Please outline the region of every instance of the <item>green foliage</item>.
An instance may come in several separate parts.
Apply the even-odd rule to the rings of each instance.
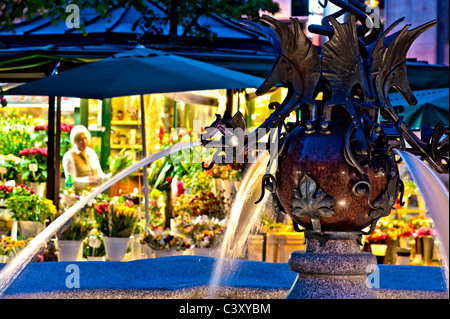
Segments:
[[[6,200],[6,207],[8,207],[13,214],[13,218],[17,220],[24,221],[35,221],[44,222],[50,217],[57,213],[56,208],[53,204],[52,201],[40,196],[36,194],[30,195],[14,195],[10,197]]]
[[[128,152],[126,148],[123,148],[118,154],[113,157],[114,156],[109,156],[107,165],[108,164],[110,172],[114,175],[133,164],[134,162],[130,156],[129,151]]]
[[[151,189],[156,189],[160,191],[165,191],[170,189],[172,180],[176,175],[180,181],[183,176],[190,174],[201,164],[197,163],[190,163],[190,159],[188,160],[184,157],[189,157],[194,148],[190,148],[172,154],[152,163],[150,168],[148,181]],[[194,137],[194,132],[185,132],[184,134],[180,134],[173,136],[169,134],[164,135],[162,143],[160,147],[163,149],[169,148],[174,145],[181,142],[192,141]]]
[[[105,235],[103,236],[114,237],[130,237],[139,220],[136,207],[128,204],[123,204],[110,202],[101,204],[95,206],[94,218],[97,224],[97,229]]]
[[[25,181],[40,183],[45,183],[47,180],[47,148],[31,148],[23,150],[20,154],[22,158],[21,159],[19,170],[22,180]],[[30,169],[30,165],[34,165],[37,167],[37,171],[33,171]]]
[[[35,142],[34,137],[33,131],[34,127],[33,119],[31,116],[27,117],[19,117],[17,113],[14,112],[10,117],[0,117],[0,154],[7,155],[11,154],[18,157],[20,152],[24,149],[33,147]]]
[[[70,220],[70,224],[62,233],[58,235],[58,240],[84,240],[93,228],[95,225],[86,218],[82,218],[76,217]]]
[[[6,173],[2,174],[2,180],[6,181],[11,180],[18,180],[19,174],[19,164],[21,161],[21,159],[10,154],[5,156],[0,154],[0,167],[2,167],[6,169]]]

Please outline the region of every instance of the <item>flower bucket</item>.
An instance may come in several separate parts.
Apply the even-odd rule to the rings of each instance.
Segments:
[[[396,264],[399,265],[409,265],[410,260],[411,256],[411,249],[409,248],[401,248],[397,249],[397,259]]]
[[[37,221],[19,221],[20,226],[21,230],[22,236],[26,239],[34,237],[40,233],[41,231],[45,229],[45,224]]]
[[[214,257],[218,257],[219,253],[218,249],[214,248],[205,248],[191,247],[190,249],[191,255],[196,256]]]
[[[87,256],[87,260],[90,261],[105,261],[105,257],[103,256]]]
[[[6,255],[0,255],[0,263],[7,263],[9,259],[10,258]]]
[[[172,249],[168,249],[170,250],[153,250],[153,254],[154,258],[162,257],[175,256],[181,255],[183,252],[184,251],[179,251]]]
[[[135,235],[130,237],[131,261],[132,260],[136,260],[143,259],[147,258],[146,245],[141,244],[140,242],[142,238],[138,235]]]
[[[376,256],[385,256],[385,254],[387,250],[387,245],[385,244],[371,244],[370,249],[371,247],[371,252]]]
[[[43,197],[45,197],[46,193],[46,183],[42,183],[30,182],[30,186],[35,192],[37,194]]]
[[[57,249],[59,249],[58,254],[58,260],[61,261],[77,261],[79,258],[83,245],[83,241],[81,240],[57,240]]]
[[[10,221],[12,218],[12,213],[10,213],[10,209],[6,208],[0,208],[0,220],[6,221]]]
[[[112,261],[119,261],[123,259],[127,250],[130,239],[130,237],[121,238],[119,237],[109,237],[105,236],[104,238],[104,242],[107,258]]]
[[[403,237],[399,237],[399,247],[402,248],[407,248],[409,247],[409,243],[410,239],[411,236],[401,236]]]

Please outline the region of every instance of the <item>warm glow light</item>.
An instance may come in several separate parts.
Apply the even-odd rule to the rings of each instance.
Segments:
[[[221,95],[219,98],[219,104],[221,105],[225,105],[227,101],[227,99],[226,95]]]
[[[370,0],[368,1],[366,0],[364,3],[370,7],[373,8],[378,6],[379,5],[379,1],[375,0]]]
[[[319,92],[316,98],[316,100],[323,100],[323,92]]]

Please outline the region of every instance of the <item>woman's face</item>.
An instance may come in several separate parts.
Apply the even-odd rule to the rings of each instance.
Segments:
[[[75,139],[75,144],[77,147],[79,151],[84,152],[88,146],[88,139],[85,133],[80,133]]]

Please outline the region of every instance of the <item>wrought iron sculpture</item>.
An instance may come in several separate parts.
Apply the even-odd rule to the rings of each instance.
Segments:
[[[390,104],[388,93],[393,88],[400,92],[410,106],[417,103],[407,80],[406,54],[413,41],[426,30],[436,25],[435,20],[411,30],[409,24],[391,35],[387,34],[404,20],[400,19],[383,31],[373,25],[378,16],[357,0],[343,1],[332,0],[343,9],[325,18],[320,25],[311,25],[309,30],[329,37],[320,54],[303,32],[298,20],[291,17],[289,25],[268,16],[262,16],[261,24],[245,21],[241,23],[263,34],[273,45],[276,55],[272,70],[255,94],[262,95],[281,82],[288,87],[288,94],[282,103],[271,103],[268,107],[275,110],[253,133],[238,137],[235,130],[246,131],[245,121],[241,113],[218,116],[201,138],[205,147],[217,149],[212,162],[206,169],[210,169],[214,164],[225,165],[231,161],[229,154],[233,154],[233,160],[252,149],[257,149],[256,143],[267,129],[278,128],[278,148],[270,155],[278,157],[278,166],[275,175],[269,173],[264,176],[261,199],[266,189],[271,191],[275,207],[291,217],[298,232],[300,225],[308,238],[316,238],[323,242],[329,239],[360,239],[361,235],[372,233],[378,220],[389,214],[403,188],[397,165],[394,149],[406,150],[420,157],[439,173],[448,173],[448,130],[441,121],[434,129],[423,126],[420,140],[402,120],[401,109]],[[286,124],[286,118],[293,112],[297,112],[297,122]],[[220,132],[222,136],[221,141],[211,142],[211,137]],[[345,23],[339,23],[336,18],[344,14],[348,15]],[[241,148],[224,156],[224,150],[236,149],[236,143]],[[372,13],[371,18],[363,11]],[[234,138],[243,141],[240,145]],[[363,232],[369,225],[371,230]]]

